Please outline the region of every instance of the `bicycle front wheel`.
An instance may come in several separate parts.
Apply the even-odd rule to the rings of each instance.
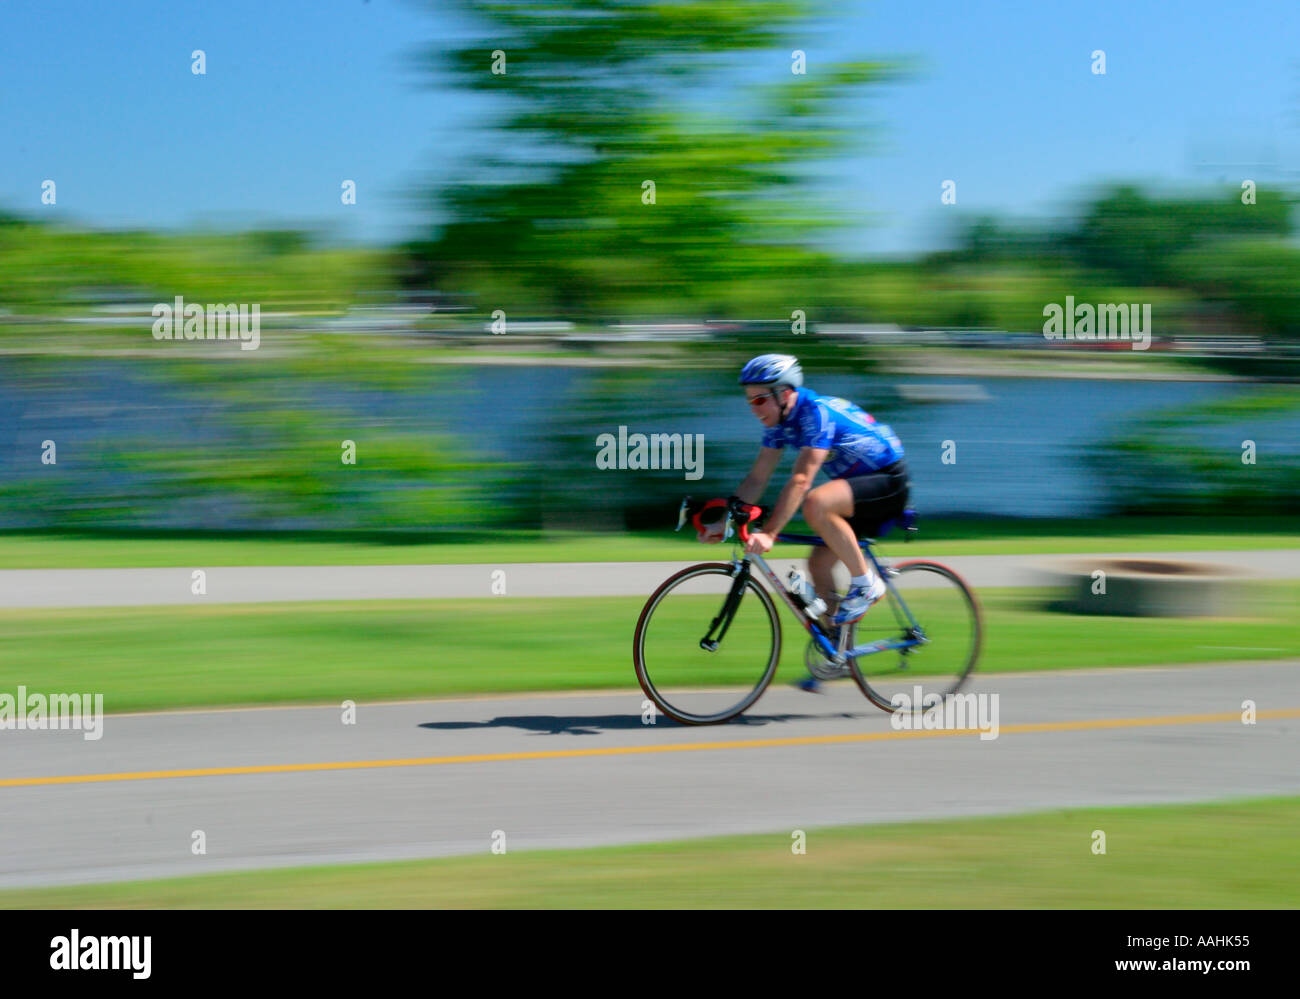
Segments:
[[[897,701],[917,712],[937,698],[957,692],[975,667],[982,643],[982,622],[978,603],[968,585],[954,571],[936,562],[916,561],[901,563],[890,569],[890,590],[854,627],[848,647],[859,647],[872,643],[916,643],[904,648],[889,648],[849,660],[851,672],[860,689],[873,704],[885,711],[895,711],[894,695],[905,694],[907,699]]]
[[[755,703],[771,681],[779,661],[781,630],[777,609],[765,588],[751,576],[739,582],[734,565],[723,563],[704,563],[684,569],[666,580],[648,599],[635,629],[633,654],[637,678],[644,692],[664,715],[684,724],[714,724],[733,719]]]

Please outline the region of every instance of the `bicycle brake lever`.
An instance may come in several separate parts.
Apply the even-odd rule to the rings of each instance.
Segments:
[[[688,507],[691,499],[688,495],[682,502],[679,511],[679,516],[677,525],[674,531],[680,531],[686,522]]]

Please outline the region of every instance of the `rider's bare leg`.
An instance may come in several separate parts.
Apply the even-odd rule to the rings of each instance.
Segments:
[[[832,617],[838,608],[840,597],[835,591],[833,570],[839,559],[829,547],[819,546],[811,549],[808,561],[810,574],[817,593],[827,604],[827,614]]]
[[[826,541],[829,554],[824,556],[810,556],[809,565],[818,592],[833,592],[834,586],[830,571],[836,559],[845,563],[852,577],[872,575],[854,531],[847,518],[853,515],[854,502],[851,487],[844,480],[832,480],[810,491],[803,500],[803,514],[810,526]]]

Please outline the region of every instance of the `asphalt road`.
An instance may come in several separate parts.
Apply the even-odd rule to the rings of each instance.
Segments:
[[[984,676],[970,690],[999,696],[999,737],[982,741],[976,733],[898,732],[845,681],[823,696],[774,687],[742,722],[707,729],[643,723],[641,691],[359,705],[356,725],[343,725],[339,707],[314,707],[108,716],[100,741],[87,741],[76,731],[0,731],[0,887],[194,874],[221,870],[488,852],[498,829],[510,850],[655,841],[726,833],[811,831],[826,825],[1026,811],[1051,807],[1188,801],[1300,793],[1300,659],[1287,662]],[[1254,725],[1243,724],[1239,713],[1247,698],[1262,712]],[[206,834],[206,855],[190,852],[195,830]],[[166,776],[190,768],[210,773]],[[1092,831],[1080,826],[1081,849]]]
[[[716,546],[687,561],[438,565],[207,567],[114,569],[0,570],[0,607],[119,606],[334,600],[489,597],[501,590],[508,596],[647,596],[675,570],[688,564],[729,558],[730,546]],[[1112,554],[1035,556],[1025,555],[925,556],[949,565],[975,587],[1032,585],[1043,582],[1047,565],[1074,559],[1105,559]],[[1300,558],[1294,549],[1237,552],[1113,553],[1129,559],[1175,559],[1243,569],[1260,578],[1300,578]],[[206,594],[192,593],[192,570],[204,569]],[[798,560],[776,559],[769,564],[783,577]],[[911,558],[905,550],[894,554],[893,562]]]

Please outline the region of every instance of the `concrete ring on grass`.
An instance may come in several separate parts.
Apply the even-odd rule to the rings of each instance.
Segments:
[[[1181,617],[1234,615],[1242,609],[1249,574],[1230,566],[1146,557],[1076,558],[1043,564],[1053,583],[1068,590],[1064,602],[1056,606],[1071,612],[1107,615]]]

